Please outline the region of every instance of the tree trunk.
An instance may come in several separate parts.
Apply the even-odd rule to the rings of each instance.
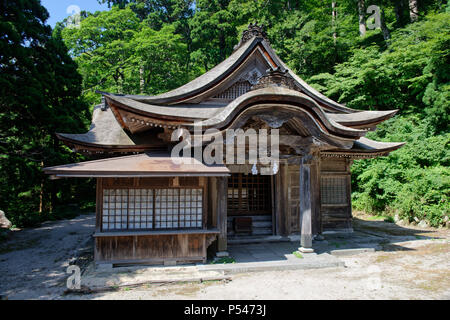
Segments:
[[[390,33],[389,29],[388,29],[385,21],[385,17],[384,10],[381,6],[380,11],[380,27],[382,31],[383,37],[387,44],[388,46],[388,42],[387,42],[390,38]]]
[[[336,7],[336,1],[333,1],[332,4],[332,22],[333,34],[334,44],[336,45],[337,38],[336,25],[337,14]]]
[[[219,46],[220,44],[219,52],[221,60],[221,61],[225,60],[226,56],[226,43],[225,39],[224,32],[220,32],[219,39]]]
[[[359,27],[360,35],[361,37],[365,36],[366,32],[366,28],[365,9],[365,1],[363,0],[358,0],[358,4],[359,22]]]
[[[119,93],[122,94],[124,93],[123,86],[124,88],[124,78],[122,73],[120,73],[119,76]]]
[[[54,183],[50,183],[50,192],[49,211],[51,213],[53,213],[53,209],[56,207],[57,201],[57,187],[56,180]],[[53,151],[58,152],[59,141],[58,140],[54,134],[52,134]]]
[[[141,66],[139,70],[140,80],[140,94],[144,94],[145,87],[144,70],[144,66]]]
[[[44,176],[42,176],[41,179],[40,189],[39,200],[39,213],[41,214],[43,213],[44,205]],[[40,164],[41,168],[44,168],[44,164],[42,160]]]
[[[395,1],[395,12],[397,24],[399,27],[403,27],[405,24],[404,18],[405,4],[404,0],[397,0],[399,1]]]
[[[418,20],[418,0],[409,0],[409,6],[410,18],[411,22],[414,22]]]

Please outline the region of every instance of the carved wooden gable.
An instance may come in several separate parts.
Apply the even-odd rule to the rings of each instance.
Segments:
[[[257,84],[261,77],[263,77],[271,66],[260,51],[256,50],[248,60],[244,62],[244,64],[241,69],[243,71],[239,71],[233,74],[218,87],[216,93],[212,97],[212,99],[218,99],[230,101],[235,100],[235,99],[251,90],[251,88]]]
[[[233,100],[242,95],[246,93],[250,90],[252,86],[250,82],[246,80],[242,80],[235,83],[230,87],[224,91],[215,96],[214,98],[221,99],[229,100]]]

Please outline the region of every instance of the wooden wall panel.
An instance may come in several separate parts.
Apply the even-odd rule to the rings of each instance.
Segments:
[[[286,236],[290,234],[289,217],[289,206],[288,187],[289,177],[288,164],[280,163],[279,171],[274,177],[274,202],[276,233],[278,235]]]
[[[289,231],[290,234],[300,232],[300,165],[289,165],[289,170],[288,178],[289,176],[288,187],[288,209]]]
[[[332,183],[336,182],[336,186],[328,188],[326,198],[321,199],[321,207],[322,229],[326,230],[341,229],[348,229],[352,228],[351,198],[350,161],[345,159],[335,158],[327,158],[321,160],[321,179],[321,183]],[[341,192],[341,194],[336,194],[335,197],[329,194],[329,190],[335,190],[332,192]],[[326,186],[322,185],[322,189]],[[327,202],[333,202],[333,204]]]
[[[201,177],[157,177],[155,178],[105,178],[97,179],[97,213],[95,247],[95,261],[98,263],[111,263],[116,264],[141,263],[160,264],[166,261],[176,261],[180,263],[199,261],[206,261],[206,250],[213,240],[217,238],[217,232],[210,233],[199,231],[199,233],[184,233],[181,229],[178,234],[160,235],[162,234],[136,235],[106,235],[102,236],[100,225],[102,220],[102,199],[103,189],[108,188],[119,188],[123,189],[130,188],[203,188],[203,230],[207,228],[209,204],[207,178]]]
[[[151,178],[104,178],[100,179],[103,188],[150,188],[161,187],[165,188],[170,187],[194,187],[203,186],[204,177],[153,177]]]
[[[337,158],[326,158],[321,160],[321,170],[327,172],[346,172],[347,159]]]
[[[217,235],[205,234],[174,234],[170,235],[143,235],[96,237],[95,256],[96,263],[128,263],[145,262],[159,264],[169,260],[183,263],[197,261],[206,261],[206,251],[211,241]]]

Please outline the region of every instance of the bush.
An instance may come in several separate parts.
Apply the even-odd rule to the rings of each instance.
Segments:
[[[352,108],[368,110],[377,110],[400,109],[399,116],[380,125],[377,131],[368,134],[368,138],[380,141],[395,142],[405,141],[407,144],[389,156],[375,159],[355,161],[352,170],[352,198],[355,209],[377,214],[391,214],[395,212],[407,220],[424,219],[435,227],[443,224],[444,215],[450,212],[448,200],[449,195],[450,129],[449,131],[450,99],[450,12],[431,13],[420,21],[394,31],[387,49],[377,42],[368,43],[366,39],[347,61],[336,66],[334,74],[326,73],[314,76],[309,80],[316,88],[332,98]]]
[[[375,159],[355,161],[352,170],[352,194],[353,204],[356,209],[378,214],[383,213],[398,213],[401,217],[413,222],[414,218],[427,220],[431,225],[436,227],[443,224],[444,215],[450,211],[448,200],[450,192],[450,171],[448,167],[450,160],[450,151],[449,147],[450,133],[432,136],[433,131],[428,122],[413,116],[394,118],[381,125],[379,131],[369,134],[370,139],[388,141],[407,141],[406,145],[389,156]]]

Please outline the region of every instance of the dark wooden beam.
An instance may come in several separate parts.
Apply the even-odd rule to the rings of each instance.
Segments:
[[[300,206],[301,238],[299,251],[305,253],[309,253],[314,251],[312,247],[313,231],[313,215],[316,210],[316,205],[314,202],[316,199],[316,194],[315,190],[317,187],[315,182],[316,180],[316,174],[318,157],[311,154],[305,156],[301,159],[300,166]]]
[[[227,256],[227,199],[228,177],[216,177],[217,185],[217,222],[218,228],[220,232],[218,238],[218,256]]]

